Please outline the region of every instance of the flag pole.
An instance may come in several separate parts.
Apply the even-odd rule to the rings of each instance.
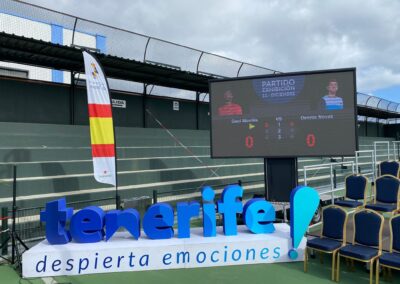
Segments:
[[[112,101],[111,94],[106,74],[102,65],[98,59],[92,54],[91,54],[96,60],[101,70],[104,75],[106,83],[110,101],[111,109],[112,120],[113,124],[114,140],[115,161],[115,197],[116,209],[120,211],[121,207],[120,198],[118,188],[118,174],[117,161],[118,157],[117,152],[116,135],[114,119],[112,107]]]

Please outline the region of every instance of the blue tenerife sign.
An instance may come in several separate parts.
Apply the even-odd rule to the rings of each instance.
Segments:
[[[213,266],[291,261],[301,260],[304,250],[305,241],[303,236],[319,203],[318,193],[313,188],[301,186],[294,189],[291,195],[291,225],[273,223],[276,213],[272,204],[266,200],[257,198],[242,203],[243,189],[237,185],[231,185],[224,189],[220,200],[215,203],[215,192],[210,186],[202,189],[202,207],[198,201],[186,202],[179,202],[176,207],[176,215],[172,206],[166,203],[158,203],[149,207],[142,220],[138,211],[132,208],[105,212],[99,207],[89,206],[73,214],[73,208],[67,208],[65,198],[47,203],[45,210],[40,213],[40,220],[46,223],[46,240],[23,254],[23,277],[84,274],[92,273]],[[190,228],[191,219],[201,215],[203,221],[202,228]],[[242,213],[245,225],[237,225],[237,213]],[[222,228],[216,226],[217,213],[222,214]],[[119,231],[120,227],[125,228],[124,232]],[[176,239],[174,229],[177,228]],[[144,235],[140,235],[143,228]],[[177,223],[175,227],[175,215]]]

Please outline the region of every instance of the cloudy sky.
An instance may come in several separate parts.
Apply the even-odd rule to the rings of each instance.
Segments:
[[[283,1],[273,0],[255,0],[251,1],[237,0],[168,0],[60,0],[56,1],[44,0],[26,0],[26,1],[70,14],[155,37],[283,72],[350,67],[357,67],[357,83],[358,91],[372,94],[394,101],[400,102],[400,0],[287,0]]]

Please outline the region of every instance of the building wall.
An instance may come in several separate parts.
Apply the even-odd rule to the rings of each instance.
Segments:
[[[112,91],[110,95],[112,99],[124,100],[126,104],[126,108],[122,108],[112,107],[114,122],[116,126],[131,127],[143,127],[142,96],[138,95],[129,95],[122,93]],[[86,89],[81,87],[75,89],[74,118],[74,124],[79,125],[89,125],[87,102],[87,96]]]
[[[400,140],[400,124],[389,124],[384,126],[384,133],[386,137],[392,137],[396,139],[396,140]]]
[[[358,124],[358,134],[359,136],[376,137],[392,137],[391,135],[387,136],[386,129],[385,131],[387,125],[381,123],[370,121],[359,121]]]
[[[88,125],[87,96],[85,87],[76,87],[72,93],[71,85],[50,83],[37,81],[0,77],[0,99],[2,103],[0,105],[0,122],[15,122],[61,124]],[[166,98],[155,96],[148,96],[146,104],[150,112],[161,122],[164,127],[176,129],[196,129],[196,102],[192,101],[172,98]],[[113,107],[113,113],[114,121],[116,126],[132,127],[143,127],[144,124],[143,119],[146,119],[146,127],[151,128],[159,128],[161,127],[152,116],[146,113],[145,118],[143,114],[143,95],[137,94],[111,91],[111,98],[125,101],[126,108]],[[210,123],[209,108],[208,103],[199,103],[199,129],[209,130]],[[174,108],[174,101],[179,103],[179,109]]]
[[[210,111],[209,104],[207,103],[203,103],[199,105],[199,129],[202,130],[208,130],[211,128],[210,123],[211,123],[210,118]]]
[[[69,88],[64,86],[52,85],[47,85],[44,83],[34,83],[23,81],[6,80],[0,79],[0,102],[0,121],[7,122],[21,122],[44,123],[69,124]]]
[[[361,136],[367,136],[366,133],[366,122],[362,121],[359,121],[358,124],[358,135]]]

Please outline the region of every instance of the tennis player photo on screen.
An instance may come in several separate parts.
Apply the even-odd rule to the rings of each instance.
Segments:
[[[322,97],[323,101],[324,109],[327,110],[342,110],[344,106],[343,105],[343,100],[341,97],[337,96],[338,88],[339,90],[339,85],[336,79],[330,79],[328,83],[326,88],[328,92],[328,94]]]
[[[227,90],[224,94],[224,96],[225,104],[218,108],[218,115],[221,116],[225,116],[242,115],[243,113],[241,105],[238,104],[233,102],[233,99],[234,97],[231,91],[229,90]]]

